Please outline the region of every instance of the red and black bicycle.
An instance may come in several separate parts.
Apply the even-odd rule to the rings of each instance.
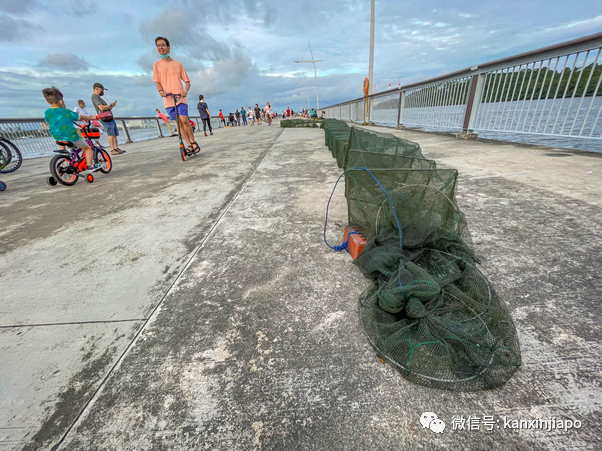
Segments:
[[[111,172],[112,168],[112,161],[109,154],[104,148],[100,147],[91,140],[100,138],[100,129],[86,125],[81,125],[80,130],[82,135],[92,150],[93,154],[93,162],[100,164],[99,168],[91,172],[88,169],[83,150],[74,147],[73,143],[64,141],[55,141],[58,145],[66,147],[66,149],[54,150],[59,154],[52,158],[50,165],[50,171],[52,175],[47,179],[47,183],[52,186],[56,186],[59,182],[63,185],[70,186],[74,185],[80,178],[84,178],[91,184],[94,180],[93,172],[100,172],[107,174]]]

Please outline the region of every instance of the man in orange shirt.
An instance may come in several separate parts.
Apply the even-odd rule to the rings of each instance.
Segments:
[[[189,145],[188,150],[197,153],[200,151],[199,145],[195,142],[193,133],[188,116],[188,107],[186,99],[187,94],[190,88],[190,80],[182,64],[170,58],[170,44],[168,39],[163,37],[156,37],[155,44],[162,59],[154,63],[153,70],[153,80],[156,84],[157,89],[159,93],[164,99],[164,106],[171,120],[176,120],[176,115],[175,108],[178,107],[179,121],[179,129],[182,136]],[[166,93],[178,94],[182,95],[174,108],[173,97],[166,97]],[[186,83],[182,90],[182,82]]]

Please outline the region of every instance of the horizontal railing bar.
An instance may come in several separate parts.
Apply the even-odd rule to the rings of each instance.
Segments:
[[[591,140],[592,139],[602,139],[602,136],[598,137],[589,137],[577,135],[565,135],[554,133],[556,134],[533,132],[529,132],[510,130],[489,129],[479,128],[478,131],[501,133],[514,134],[520,134],[535,135],[552,137],[567,138],[567,139],[580,138]]]
[[[12,119],[4,118],[0,118],[0,124],[5,123],[20,123],[41,122],[45,122],[45,118],[18,118]],[[159,117],[156,116],[148,117],[119,117],[115,116],[113,120],[155,120]],[[187,116],[190,118],[200,118],[200,116]],[[217,118],[217,116],[212,116],[213,118]]]

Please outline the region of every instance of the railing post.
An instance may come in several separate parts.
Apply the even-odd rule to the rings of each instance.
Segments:
[[[473,133],[477,118],[485,80],[486,74],[477,74],[472,76],[470,90],[468,96],[463,124],[463,128],[462,137],[469,139],[473,139],[477,137],[477,133]]]
[[[156,118],[157,126],[159,134],[159,138],[163,138],[164,137],[162,131],[159,121],[159,118]]]
[[[405,102],[406,92],[401,90],[400,94],[398,112],[397,128],[405,129],[405,126],[403,126],[403,114],[405,106]]]
[[[126,143],[130,143],[134,142],[132,141],[128,130],[126,125],[126,121],[122,119],[121,121],[124,129],[124,131],[126,135],[127,139],[125,142]]]

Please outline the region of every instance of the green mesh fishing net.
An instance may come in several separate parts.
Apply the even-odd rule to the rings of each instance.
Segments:
[[[291,119],[281,120],[280,123],[281,128],[296,128],[300,127],[313,128],[320,128],[321,125],[320,120],[314,119],[296,118],[298,119]]]
[[[479,261],[474,252],[465,216],[459,209],[455,201],[458,173],[453,169],[439,169],[434,161],[424,158],[419,145],[388,134],[376,133],[349,126],[341,121],[327,120],[323,124],[327,144],[340,166],[345,168],[345,195],[347,200],[349,224],[355,227],[369,242],[354,263],[372,283],[359,298],[360,321],[367,336],[379,356],[395,365],[408,380],[430,387],[456,391],[471,391],[496,388],[506,383],[521,364],[520,350],[515,326],[507,309],[488,280],[477,268]]]

